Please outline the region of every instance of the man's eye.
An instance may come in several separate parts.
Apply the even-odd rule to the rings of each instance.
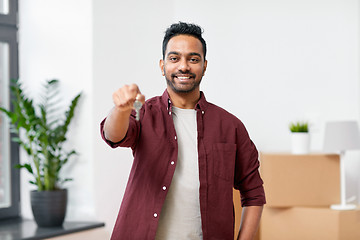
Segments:
[[[190,62],[194,62],[195,63],[199,62],[199,59],[195,58],[191,58],[190,61]]]
[[[176,61],[177,59],[177,57],[170,57],[169,60],[172,61]]]

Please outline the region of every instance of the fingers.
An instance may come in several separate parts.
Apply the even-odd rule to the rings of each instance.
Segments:
[[[138,93],[136,97],[136,100],[141,102],[143,105],[145,102],[145,96],[140,93]]]
[[[113,101],[116,107],[117,107],[121,110],[125,111],[129,111],[133,109],[133,105],[136,99],[138,98],[138,100],[142,102],[144,105],[145,100],[145,96],[141,94],[140,90],[136,84],[132,84],[130,85],[125,85],[113,93]]]

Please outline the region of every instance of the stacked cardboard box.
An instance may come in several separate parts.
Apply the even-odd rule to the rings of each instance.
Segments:
[[[331,210],[329,206],[340,202],[340,180],[339,155],[312,154],[308,155],[274,154],[266,154],[262,153],[260,157],[261,165],[260,169],[262,177],[264,181],[264,186],[267,199],[267,203],[263,213],[260,229],[260,240],[298,240],[308,240],[312,239],[321,240],[345,240],[360,239],[360,210],[344,211]]]
[[[360,240],[360,210],[344,211],[331,210],[330,208],[297,207],[287,208],[276,208],[266,207],[263,213],[260,231],[260,239],[263,240]]]

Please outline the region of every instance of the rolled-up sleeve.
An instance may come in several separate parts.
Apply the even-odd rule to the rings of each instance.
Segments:
[[[136,143],[136,140],[138,137],[139,132],[140,124],[139,122],[135,120],[135,113],[132,113],[129,120],[129,126],[125,137],[119,142],[115,143],[107,139],[106,139],[104,131],[104,126],[106,118],[104,118],[100,124],[100,133],[102,138],[109,146],[113,148],[122,147],[129,147],[134,148]]]
[[[263,182],[260,176],[259,169],[260,163],[258,159],[258,152],[254,144],[251,140],[243,124],[240,124],[237,130],[237,135],[238,141],[236,161],[235,165],[235,169],[234,188],[240,191],[241,197],[242,206],[260,206],[266,203],[265,195],[263,186]]]

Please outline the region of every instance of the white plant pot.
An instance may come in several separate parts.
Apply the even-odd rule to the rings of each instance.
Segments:
[[[310,150],[310,137],[309,133],[303,132],[293,132],[292,134],[291,132],[292,138],[292,154],[308,154]]]

